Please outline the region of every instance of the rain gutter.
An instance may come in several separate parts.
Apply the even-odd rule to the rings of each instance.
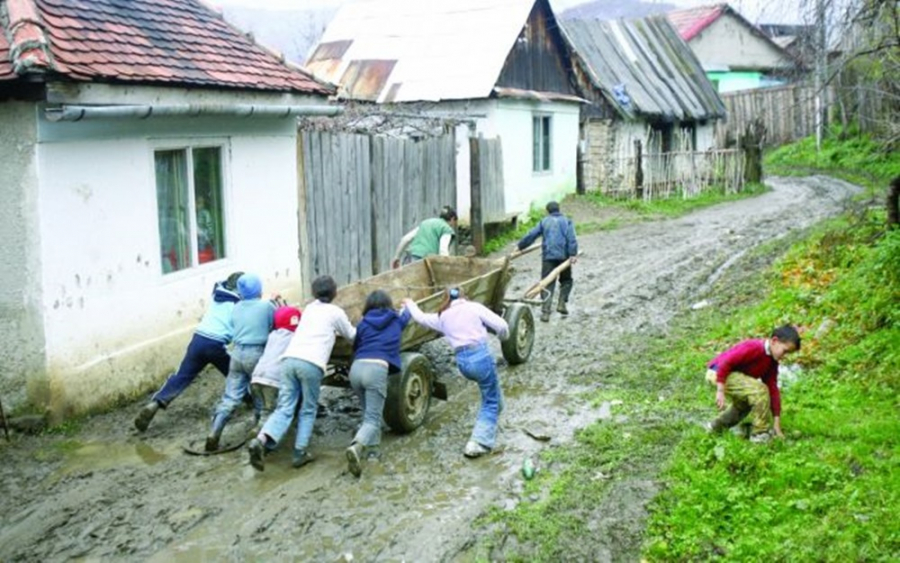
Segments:
[[[334,116],[342,113],[343,107],[327,105],[259,105],[237,104],[224,105],[220,104],[202,105],[188,104],[190,105],[141,105],[119,106],[94,106],[64,105],[57,108],[46,108],[46,118],[53,122],[71,122],[94,119],[146,119],[152,117],[189,117],[214,116],[281,118],[296,116]]]

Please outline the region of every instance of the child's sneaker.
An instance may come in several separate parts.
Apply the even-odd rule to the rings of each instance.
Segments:
[[[358,478],[362,474],[361,459],[362,446],[355,441],[351,446],[346,449],[346,455],[348,463],[348,468],[351,474]]]
[[[474,441],[469,441],[466,445],[464,451],[464,455],[468,458],[476,458],[484,455],[490,453],[491,449]]]
[[[311,462],[314,458],[305,450],[299,450],[295,449],[293,453],[292,464],[293,468],[299,468]]]
[[[253,438],[248,445],[250,465],[259,471],[264,471],[264,458],[265,452],[263,443],[257,438]]]
[[[751,443],[767,443],[771,441],[772,437],[768,430],[763,432],[751,435],[749,439]]]

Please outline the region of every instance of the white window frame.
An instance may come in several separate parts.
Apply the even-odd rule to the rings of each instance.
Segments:
[[[553,167],[553,115],[549,113],[532,113],[532,172],[536,175],[542,175],[552,173]],[[540,131],[536,132],[537,128],[540,123]],[[545,138],[547,142],[547,146],[545,146]]]
[[[154,217],[158,226],[159,216],[159,208],[156,172],[156,153],[163,151],[186,151],[189,188],[188,193],[190,239],[190,265],[182,269],[164,273],[161,262],[158,269],[159,275],[167,279],[174,279],[202,269],[217,268],[231,260],[232,253],[231,234],[231,215],[230,211],[232,198],[230,182],[230,169],[231,147],[228,139],[216,137],[192,138],[186,137],[177,139],[164,139],[152,141],[150,145],[149,157],[150,163],[150,184],[155,202]],[[221,177],[223,257],[201,264],[199,260],[199,252],[197,240],[196,206],[193,173],[193,149],[218,148],[220,152]],[[157,253],[161,253],[163,243],[157,226],[155,241]]]

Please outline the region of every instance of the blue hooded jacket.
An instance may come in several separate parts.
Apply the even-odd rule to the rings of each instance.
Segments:
[[[578,255],[578,248],[574,226],[569,218],[557,211],[546,216],[522,238],[518,245],[519,250],[523,250],[532,244],[538,236],[542,236],[542,260],[563,260]]]
[[[386,361],[389,365],[389,373],[401,371],[400,346],[402,331],[409,322],[411,317],[410,311],[404,309],[401,315],[391,309],[372,309],[366,313],[358,325],[354,345],[354,359],[376,359]]]

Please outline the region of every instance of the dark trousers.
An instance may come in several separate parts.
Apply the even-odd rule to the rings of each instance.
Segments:
[[[572,268],[570,267],[564,270],[558,278],[560,285],[560,303],[567,303],[573,286]],[[543,279],[566,260],[542,260],[542,271],[541,278]],[[549,313],[551,310],[556,280],[547,287],[549,294],[542,307],[543,311]]]
[[[170,376],[159,391],[151,398],[164,408],[190,385],[201,371],[209,364],[213,364],[224,376],[228,374],[229,369],[230,357],[224,343],[198,334],[194,334],[188,346],[184,357],[176,373]]]

